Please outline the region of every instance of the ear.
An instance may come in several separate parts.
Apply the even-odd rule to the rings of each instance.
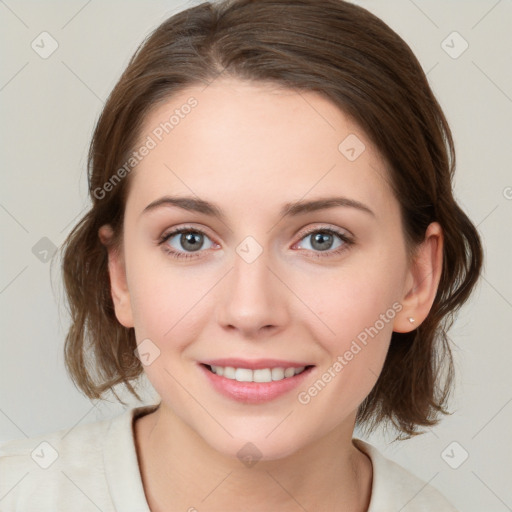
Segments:
[[[419,246],[408,270],[401,304],[403,308],[395,318],[393,329],[396,332],[409,332],[417,328],[426,318],[433,304],[437,291],[442,271],[443,255],[443,232],[439,223],[433,222],[427,228],[424,240]]]
[[[98,235],[103,245],[105,245],[108,251],[108,265],[110,278],[111,294],[117,319],[125,327],[134,327],[133,318],[129,292],[127,284],[125,264],[122,249],[116,248],[112,242],[114,233],[110,225],[104,225],[98,230]]]

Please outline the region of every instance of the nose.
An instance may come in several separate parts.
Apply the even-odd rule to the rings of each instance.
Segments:
[[[216,317],[218,324],[224,329],[238,331],[241,337],[255,339],[273,333],[281,331],[289,320],[289,313],[288,302],[290,298],[290,292],[284,283],[284,277],[270,265],[265,251],[254,261],[249,263],[235,253],[233,268],[225,278],[221,291],[221,297],[217,304]]]

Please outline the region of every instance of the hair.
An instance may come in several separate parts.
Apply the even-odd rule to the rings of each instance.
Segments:
[[[141,134],[142,123],[152,108],[192,85],[210,84],[219,74],[256,83],[271,83],[288,89],[319,92],[357,123],[377,148],[388,165],[392,188],[400,205],[404,236],[408,250],[423,242],[428,225],[436,220],[444,231],[443,266],[436,297],[426,320],[410,333],[392,333],[388,354],[377,382],[358,410],[357,424],[371,431],[382,422],[393,425],[402,439],[420,433],[417,428],[436,425],[440,414],[448,414],[447,403],[453,384],[454,368],[447,332],[459,307],[467,300],[479,277],[483,256],[478,231],[453,198],[452,182],[455,165],[454,143],[448,123],[420,65],[407,44],[381,20],[363,8],[340,0],[226,0],[214,3],[206,2],[173,15],[156,28],[138,48],[110,95],[97,122],[88,154],[88,188],[93,205],[71,232],[63,245],[63,277],[72,320],[65,342],[65,365],[75,384],[90,398],[98,398],[120,383],[140,400],[132,384],[144,371],[134,352],[136,345],[134,329],[124,327],[117,321],[110,292],[107,248],[99,241],[98,228],[109,223],[114,231],[113,246],[121,247],[125,204],[131,180],[129,174],[111,187],[104,187],[129,158]]]

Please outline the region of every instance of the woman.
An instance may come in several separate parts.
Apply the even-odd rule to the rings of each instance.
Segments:
[[[362,8],[340,1],[235,0],[196,6],[165,20],[137,51],[107,101],[93,137],[89,158],[91,209],[70,234],[64,250],[63,272],[73,320],[66,341],[66,362],[73,379],[89,398],[98,398],[120,383],[136,394],[133,383],[143,372],[162,399],[158,404],[136,408],[113,420],[78,427],[65,436],[63,432],[4,445],[0,465],[6,484],[6,507],[45,510],[152,510],[327,510],[354,511],[407,510],[455,510],[437,491],[353,436],[355,423],[370,431],[388,422],[402,439],[436,423],[445,411],[452,380],[451,354],[446,334],[453,313],[466,301],[479,275],[483,254],[476,229],[452,197],[454,154],[450,130],[418,62],[404,41],[379,19]],[[33,472],[36,459],[53,460],[44,471]]]

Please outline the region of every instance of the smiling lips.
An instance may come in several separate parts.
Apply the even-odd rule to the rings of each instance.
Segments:
[[[215,389],[224,395],[236,400],[248,403],[259,403],[270,400],[294,388],[315,365],[279,360],[264,360],[250,361],[239,359],[219,359],[201,363],[200,366]]]

